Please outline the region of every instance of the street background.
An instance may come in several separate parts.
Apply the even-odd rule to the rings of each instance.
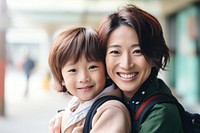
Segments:
[[[5,112],[6,112],[4,117],[0,117],[0,133],[48,133],[48,123],[51,118],[56,114],[58,109],[62,109],[67,103],[70,99],[66,94],[56,92],[55,90],[48,88],[48,89],[43,87],[43,76],[39,74],[35,73],[31,76],[30,81],[30,86],[28,95],[26,97],[24,96],[25,88],[26,84],[25,75],[23,72],[17,71],[11,68],[9,68],[6,74],[5,95]]]

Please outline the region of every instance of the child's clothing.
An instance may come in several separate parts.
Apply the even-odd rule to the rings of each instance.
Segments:
[[[97,112],[93,118],[92,127],[91,133],[103,133],[107,132],[112,133],[130,133],[131,129],[131,124],[130,115],[128,110],[124,104],[118,101],[114,100],[108,100],[110,101],[106,102],[98,108]],[[108,95],[112,95],[121,97],[121,91],[117,89],[114,89],[114,84],[110,86],[109,86],[102,91],[98,96],[93,99],[82,104],[79,103],[78,99],[74,97],[68,107],[65,111],[62,120],[62,133],[82,133],[83,131],[84,123],[87,113],[94,102],[97,99],[103,96]],[[109,117],[110,119],[107,118]]]

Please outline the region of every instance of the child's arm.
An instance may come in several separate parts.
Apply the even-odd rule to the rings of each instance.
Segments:
[[[108,100],[110,101],[106,102],[98,108],[97,112],[93,118],[92,124],[92,128],[91,133],[102,133],[106,132],[113,133],[130,133],[131,131],[131,125],[130,114],[128,110],[125,105],[118,101],[114,100]]]
[[[58,113],[49,121],[49,133],[60,133],[61,131],[61,125],[62,121],[63,111],[62,111]]]

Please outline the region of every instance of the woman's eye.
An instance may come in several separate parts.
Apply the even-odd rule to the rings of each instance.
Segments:
[[[117,51],[111,51],[110,54],[119,54],[119,52]]]
[[[142,53],[140,49],[136,49],[138,50],[135,50],[134,49],[133,54],[138,55],[142,55]]]

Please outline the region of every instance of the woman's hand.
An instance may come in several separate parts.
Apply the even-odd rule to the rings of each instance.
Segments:
[[[58,113],[49,121],[49,133],[61,133],[61,130],[62,118],[64,111],[62,111]]]

